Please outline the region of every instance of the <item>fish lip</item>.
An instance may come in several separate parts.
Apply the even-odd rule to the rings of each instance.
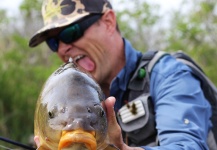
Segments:
[[[94,131],[85,131],[81,129],[76,129],[78,130],[66,131],[62,131],[62,135],[59,142],[58,150],[60,150],[64,148],[69,147],[69,146],[77,143],[81,143],[85,144],[85,145],[88,149],[89,150],[95,150],[97,146],[96,140],[95,136],[96,138],[96,132]]]

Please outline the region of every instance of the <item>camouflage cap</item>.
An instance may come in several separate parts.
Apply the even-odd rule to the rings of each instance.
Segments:
[[[36,46],[45,40],[49,36],[48,32],[52,30],[58,28],[66,26],[79,20],[88,15],[93,14],[103,14],[106,10],[111,9],[113,8],[108,0],[44,0],[42,7],[42,14],[44,23],[44,27],[37,31],[34,35],[30,40],[29,45],[30,47],[34,47]]]

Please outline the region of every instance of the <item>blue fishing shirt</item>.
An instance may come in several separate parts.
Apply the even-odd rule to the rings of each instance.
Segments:
[[[200,82],[193,77],[191,73],[191,69],[185,65],[179,62],[175,59],[169,55],[167,55],[160,59],[160,60],[154,67],[151,74],[150,81],[150,92],[155,110],[156,128],[158,131],[158,139],[160,143],[160,146],[153,147],[145,146],[141,146],[146,150],[206,150],[209,149],[206,142],[208,133],[212,125],[209,119],[211,116],[211,109],[210,105],[203,95],[203,92],[200,87]],[[115,108],[116,111],[121,108],[124,104],[123,95],[127,88],[128,83],[132,74],[136,68],[138,62],[142,55],[142,53],[135,50],[127,40],[123,38],[125,46],[126,65],[113,80],[110,89],[110,95],[116,97],[116,101]]]

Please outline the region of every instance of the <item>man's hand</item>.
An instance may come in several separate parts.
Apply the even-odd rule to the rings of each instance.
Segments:
[[[108,130],[109,142],[117,147],[121,150],[144,150],[144,149],[137,147],[130,147],[126,145],[123,141],[121,128],[117,122],[116,117],[114,110],[114,106],[116,99],[114,97],[110,97],[106,99],[104,105],[106,109],[108,124]]]
[[[116,115],[114,111],[114,106],[116,99],[114,97],[110,97],[106,99],[104,104],[107,116],[108,126],[108,132],[109,140],[110,144],[113,144],[121,150],[124,145],[124,143],[122,137],[121,129],[117,122],[116,117]]]
[[[40,146],[39,136],[35,136],[34,139],[34,140],[38,149],[39,145]]]

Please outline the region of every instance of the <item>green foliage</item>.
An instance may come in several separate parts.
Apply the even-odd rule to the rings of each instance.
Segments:
[[[42,45],[36,48],[32,49],[28,47],[28,41],[30,36],[28,28],[22,27],[18,31],[12,30],[14,25],[14,19],[7,18],[1,22],[1,26],[4,27],[4,30],[0,30],[1,35],[5,35],[0,37],[0,88],[1,86],[0,95],[0,136],[6,137],[13,140],[21,142],[25,144],[29,144],[30,136],[33,135],[33,126],[35,106],[37,100],[41,89],[45,81],[52,72],[62,64],[60,60],[56,58],[57,56],[49,50],[46,45]],[[25,15],[23,16],[19,16],[20,19],[25,19],[24,23],[25,22],[29,22],[28,25],[31,25],[32,19],[34,20],[36,16],[30,15]],[[23,11],[27,9],[31,12],[31,7],[34,8],[34,5],[29,6],[32,3],[27,3],[28,7],[22,7]],[[3,145],[12,148],[12,145],[0,142],[0,145]],[[5,13],[3,10],[0,15],[4,15]],[[17,29],[20,27],[16,27]],[[21,29],[25,28],[25,30]]]
[[[170,51],[180,49],[184,51],[194,58],[200,65],[215,84],[217,85],[217,81],[215,73],[215,61],[217,57],[216,45],[217,41],[217,33],[216,35],[217,27],[217,15],[216,11],[217,7],[217,2],[213,0],[209,1],[196,0],[192,2],[192,5],[186,13],[181,13],[178,11],[174,13],[173,19],[171,23],[171,28],[167,38],[166,39],[167,45],[166,49]],[[183,3],[184,6],[187,5],[189,6],[189,3]]]
[[[4,24],[2,23],[7,23],[8,21],[9,20],[5,17],[6,15],[6,11],[4,10],[0,10],[0,19],[1,17],[0,21],[0,25]]]
[[[134,46],[135,44],[135,48],[143,51],[147,50],[150,46],[150,43],[149,36],[151,36],[151,31],[153,31],[155,23],[156,25],[159,19],[159,15],[157,13],[159,6],[157,5],[151,5],[144,1],[139,0],[127,1],[122,0],[120,3],[122,4],[120,5],[126,5],[126,6],[123,10],[119,11],[117,11],[117,19],[119,23],[119,27],[121,30],[122,35],[131,41]]]
[[[10,36],[10,45],[13,46],[4,51],[1,51],[0,64],[0,83],[1,87],[0,94],[0,106],[1,110],[0,121],[0,130],[1,136],[5,136],[18,141],[26,143],[29,139],[28,139],[33,132],[33,120],[34,112],[36,101],[38,97],[43,84],[47,78],[61,63],[53,56],[48,56],[51,55],[48,50],[43,47],[43,51],[38,49],[32,50],[27,46],[28,40],[24,38],[17,34],[15,34]]]
[[[60,66],[61,62],[57,57],[48,50],[47,46],[43,45],[33,49],[29,49],[28,44],[29,36],[33,34],[32,31],[34,30],[36,31],[34,24],[38,24],[38,20],[42,19],[35,19],[40,16],[34,14],[40,14],[40,9],[34,6],[39,6],[40,1],[32,1],[24,0],[20,8],[23,14],[23,18],[20,16],[19,21],[25,22],[24,26],[20,27],[13,23],[17,18],[10,18],[0,17],[3,18],[0,22],[1,27],[0,34],[5,36],[0,36],[0,88],[1,86],[0,95],[0,130],[1,136],[6,137],[13,140],[28,144],[30,139],[29,139],[33,133],[33,126],[35,105],[39,95],[41,89],[45,81],[48,77],[56,68]],[[0,11],[0,16],[6,16],[6,11]],[[2,145],[8,145],[8,147],[12,147],[11,145],[3,143]]]
[[[30,0],[32,1],[28,0],[23,0],[22,4],[20,6],[20,10],[24,13],[26,17],[28,17],[32,15],[33,15],[33,13],[39,14],[41,8],[42,0]]]

